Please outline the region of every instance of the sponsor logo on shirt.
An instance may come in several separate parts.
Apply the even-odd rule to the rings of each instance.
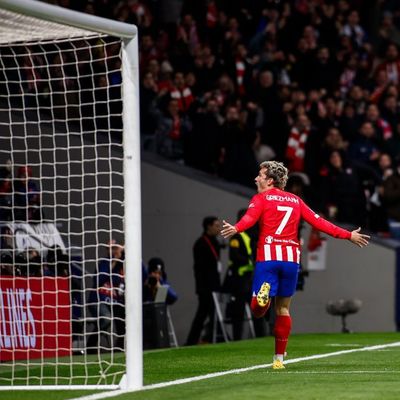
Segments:
[[[296,203],[297,203],[298,205],[299,201],[297,198],[289,196],[271,195],[266,195],[266,200],[273,201],[277,201],[281,202],[286,201]]]
[[[293,240],[289,239],[281,239],[275,238],[269,235],[265,237],[265,241],[267,244],[271,244],[275,242],[278,243],[291,244],[297,246],[299,245],[299,243]]]

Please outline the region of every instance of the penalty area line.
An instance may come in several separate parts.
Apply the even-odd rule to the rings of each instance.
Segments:
[[[162,388],[190,383],[223,376],[242,373],[272,367],[272,362],[267,364],[261,364],[248,367],[234,369],[191,377],[147,385],[138,390],[133,391],[121,390],[117,390],[109,392],[94,394],[77,398],[72,400],[98,400],[113,397],[131,392],[140,391],[144,391]],[[328,353],[319,354],[308,356],[285,360],[285,365],[297,363],[305,361],[314,360],[359,352],[378,350],[393,347],[400,347],[400,341],[386,344],[370,346],[359,348],[344,350]],[[290,372],[291,371],[286,371],[282,373]]]

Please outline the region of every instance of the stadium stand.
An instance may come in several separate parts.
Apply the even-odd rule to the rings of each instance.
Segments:
[[[339,147],[343,161],[342,172],[346,175],[356,174],[360,181],[359,191],[365,212],[360,213],[358,221],[371,230],[388,235],[388,224],[377,223],[373,208],[379,203],[380,220],[385,219],[384,185],[379,169],[380,154],[387,153],[393,161],[399,156],[400,137],[398,103],[399,98],[400,66],[399,52],[400,7],[396,2],[382,1],[372,5],[367,0],[313,1],[213,1],[161,1],[143,0],[121,1],[115,6],[111,0],[91,1],[58,0],[51,2],[61,6],[137,24],[141,33],[140,53],[141,81],[141,119],[143,146],[173,160],[241,184],[252,186],[258,161],[271,158],[286,161],[293,171],[307,173],[313,188],[322,189],[331,173],[331,153]],[[342,218],[341,206],[319,195],[320,190],[313,190],[308,200],[319,211],[341,222],[354,222]],[[238,175],[235,166],[239,164],[243,173]],[[333,128],[337,143],[331,144]],[[364,130],[369,130],[369,138],[365,139]]]

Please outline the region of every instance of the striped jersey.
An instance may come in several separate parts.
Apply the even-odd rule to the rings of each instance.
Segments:
[[[291,193],[275,188],[273,188],[265,192],[256,194],[251,200],[246,213],[235,226],[238,232],[242,232],[253,226],[258,220],[260,233],[257,248],[257,261],[288,261],[300,263],[300,245],[298,235],[298,227],[301,219],[303,219],[315,228],[334,237],[344,239],[350,239],[352,233],[337,226],[322,218],[314,212],[297,196]]]

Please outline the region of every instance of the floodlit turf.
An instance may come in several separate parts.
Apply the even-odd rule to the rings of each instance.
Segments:
[[[0,363],[0,385],[4,385],[9,382],[12,376],[16,385],[23,385],[30,384],[35,385],[39,383],[39,376],[43,377],[42,383],[45,384],[100,384],[118,384],[124,372],[125,368],[124,354],[120,353],[110,354],[104,353],[99,355],[93,355],[65,357],[45,359],[42,366],[39,359],[34,359],[26,361],[16,361],[16,366],[12,370],[10,362]]]
[[[385,399],[400,399],[400,346],[386,349],[355,353],[289,364],[284,371],[274,371],[269,368],[224,376],[186,384],[122,395],[114,398],[118,400],[182,399],[197,400],[204,399],[239,400],[266,398],[319,400],[338,399]],[[146,352],[144,358],[145,385],[161,382],[260,364],[270,363],[273,351],[273,338],[267,338],[224,344],[189,347],[167,350]],[[295,335],[290,338],[288,359],[301,357],[400,341],[400,334],[393,333],[381,334],[335,334]],[[71,399],[94,392],[80,391],[71,392],[65,391],[25,391],[21,392],[0,392],[0,400]]]

